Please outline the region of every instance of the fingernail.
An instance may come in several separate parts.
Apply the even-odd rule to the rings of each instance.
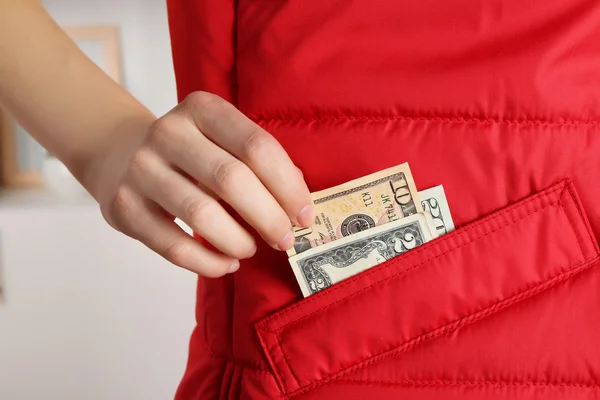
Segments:
[[[289,249],[293,246],[294,241],[294,237],[292,232],[290,230],[285,236],[279,243],[277,246],[280,250],[285,251]]]
[[[235,260],[230,264],[229,268],[228,273],[232,273],[236,272],[239,268],[240,267],[240,263],[239,260]]]
[[[314,207],[311,205],[307,205],[302,209],[298,215],[298,222],[303,226],[307,227],[311,226],[314,222]]]

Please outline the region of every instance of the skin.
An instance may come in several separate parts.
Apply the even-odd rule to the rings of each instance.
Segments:
[[[274,249],[287,251],[293,244],[292,224],[309,227],[315,218],[311,197],[302,175],[279,143],[267,132],[222,98],[207,92],[194,92],[164,116],[155,116],[86,57],[53,20],[38,0],[0,0],[0,102],[38,142],[65,164],[75,177],[96,200],[107,223],[115,229],[140,242],[175,265],[208,277],[217,277],[237,271],[240,259],[251,257],[256,251],[255,236],[246,230],[223,208],[221,201],[227,204]],[[215,247],[216,251],[207,248],[187,234],[173,221],[178,217]]]

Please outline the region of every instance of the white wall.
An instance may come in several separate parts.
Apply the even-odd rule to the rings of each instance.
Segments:
[[[103,220],[94,203],[85,201],[74,205],[60,201],[51,201],[37,194],[23,195],[17,193],[13,200],[0,197],[0,278],[5,289],[4,299],[0,299],[0,400],[108,400],[154,400],[172,398],[187,361],[188,340],[194,325],[195,275],[171,265],[138,243],[112,230]],[[120,25],[124,62],[125,86],[154,113],[161,114],[173,107],[176,97],[164,0],[45,0],[45,4],[59,23],[66,25],[99,24],[116,24]]]

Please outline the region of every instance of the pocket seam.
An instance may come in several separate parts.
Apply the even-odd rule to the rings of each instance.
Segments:
[[[438,245],[451,240],[459,233],[464,234],[473,230],[481,225],[498,219],[518,207],[526,207],[531,203],[542,198],[551,196],[561,191],[557,199],[552,199],[550,203],[533,210],[518,218],[510,221],[482,235],[469,239],[468,241],[427,259],[405,270],[398,271],[391,275],[375,282],[355,292],[349,294],[327,305],[277,328],[278,329],[271,329],[265,326],[274,319],[285,315],[301,306],[308,304],[318,298],[312,296],[297,304],[291,306],[287,309],[268,318],[260,323],[260,329],[268,332],[277,335],[284,329],[294,325],[341,302],[360,294],[369,289],[384,282],[397,278],[405,273],[458,249],[464,246],[507,227],[529,216],[542,211],[548,207],[557,206],[568,185],[568,184],[550,188],[541,192],[524,202],[513,205],[495,215],[491,215],[483,218],[467,227],[461,231],[455,231],[456,235],[452,233],[437,239],[409,252],[405,253],[405,257],[393,259],[386,265],[389,267],[398,263],[401,261],[405,262],[413,258],[418,254],[426,250],[433,245]],[[339,291],[343,287],[344,287],[359,279],[363,279],[379,270],[376,266],[363,274],[356,275],[327,289]],[[569,223],[571,223],[568,216]]]
[[[301,386],[300,382],[298,378],[291,367],[286,353],[283,350],[283,348],[280,341],[280,336],[276,335],[277,344],[281,352],[285,365],[289,371],[295,381],[296,385],[299,387]],[[281,374],[281,373],[277,367],[279,374]]]
[[[446,123],[452,122],[465,123],[508,125],[529,126],[596,126],[600,125],[600,121],[596,120],[587,120],[573,119],[561,121],[525,118],[518,118],[506,119],[493,116],[484,116],[480,117],[455,115],[450,113],[435,115],[424,115],[419,113],[412,115],[396,115],[392,114],[374,115],[364,115],[363,113],[332,115],[334,114],[310,115],[304,115],[300,112],[292,112],[287,115],[278,115],[263,113],[252,113],[248,117],[257,123],[292,123],[301,121],[305,122],[352,121],[379,121],[383,122],[392,121],[412,121]]]
[[[600,250],[598,243],[587,219],[583,213],[583,207],[579,198],[573,191],[572,183],[565,186],[568,190],[571,197],[575,203],[575,207],[578,213],[581,220],[584,224],[595,253],[597,254]],[[573,228],[576,233],[577,231],[573,227],[571,218],[567,214],[567,217]],[[584,254],[584,260],[586,257],[585,252]],[[582,253],[583,249],[580,242],[580,246],[582,247]],[[566,214],[568,212],[564,209]]]
[[[343,378],[345,379],[338,379],[337,382],[360,385],[375,386],[390,386],[394,387],[398,386],[441,387],[447,386],[488,387],[512,387],[519,388],[523,387],[566,388],[574,388],[598,390],[600,386],[599,384],[589,384],[573,382],[555,382],[533,381],[532,380],[511,382],[507,381],[473,380],[474,381],[462,380],[404,380],[400,381],[388,380],[380,380]]]
[[[585,260],[585,254],[583,249],[582,242],[578,233],[574,226],[572,221],[563,205],[561,200],[559,200],[558,205],[562,211],[566,218],[573,232],[579,248],[580,252],[582,256],[583,260]],[[572,195],[571,191],[568,192]]]

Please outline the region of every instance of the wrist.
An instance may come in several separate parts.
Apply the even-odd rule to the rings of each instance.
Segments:
[[[101,193],[101,188],[106,181],[116,177],[110,176],[112,171],[118,171],[120,164],[127,162],[132,150],[142,142],[149,127],[157,119],[150,112],[130,114],[124,116],[114,123],[114,127],[94,137],[87,136],[85,142],[66,151],[62,158],[63,162],[73,175],[92,196],[97,200]]]

